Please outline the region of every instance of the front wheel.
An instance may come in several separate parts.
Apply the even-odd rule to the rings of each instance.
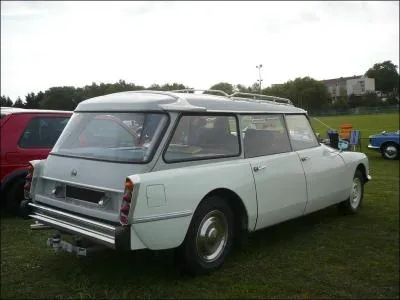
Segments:
[[[214,196],[206,199],[201,203],[195,212],[187,233],[186,237],[181,247],[177,249],[177,258],[184,264],[184,268],[190,273],[196,275],[208,273],[217,269],[222,266],[226,257],[232,248],[233,234],[233,214],[228,204],[222,198]]]
[[[399,156],[399,146],[393,143],[386,143],[382,148],[381,153],[384,159],[394,160],[398,158]]]
[[[364,189],[364,179],[362,174],[361,171],[357,170],[353,178],[352,187],[351,189],[349,198],[345,201],[339,203],[338,207],[340,212],[344,214],[354,214],[358,212],[361,207],[363,201]]]

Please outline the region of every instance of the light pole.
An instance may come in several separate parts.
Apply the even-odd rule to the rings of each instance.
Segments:
[[[259,92],[261,95],[261,91],[262,85],[261,87],[262,82],[261,73],[262,64],[258,65],[255,67],[258,69],[259,73],[259,78],[258,80],[259,84]]]

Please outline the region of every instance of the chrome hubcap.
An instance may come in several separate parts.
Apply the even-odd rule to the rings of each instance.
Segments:
[[[396,157],[397,153],[397,150],[395,146],[388,146],[384,151],[386,156],[389,158],[392,158]]]
[[[354,178],[350,197],[350,203],[352,207],[352,208],[356,209],[358,206],[361,199],[362,188],[362,184],[360,179],[358,178]]]
[[[216,261],[223,252],[225,248],[227,242],[228,236],[228,223],[226,218],[224,214],[217,210],[215,210],[210,212],[203,218],[201,222],[197,233],[196,242],[197,251],[200,257],[204,261],[209,262]]]

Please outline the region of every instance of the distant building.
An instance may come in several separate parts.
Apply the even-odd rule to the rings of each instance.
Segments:
[[[319,81],[327,86],[328,91],[334,99],[340,96],[348,96],[352,94],[359,96],[364,94],[367,92],[375,92],[375,81],[373,78],[369,78],[361,75],[357,76],[347,77],[342,77],[333,79],[323,80]]]

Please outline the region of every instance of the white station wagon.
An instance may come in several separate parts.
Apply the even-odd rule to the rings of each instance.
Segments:
[[[84,255],[100,246],[121,250],[133,250],[146,248],[154,250],[176,248],[176,257],[193,274],[207,273],[221,266],[235,242],[241,242],[248,233],[337,204],[343,213],[356,213],[362,204],[364,183],[370,180],[368,158],[362,153],[341,151],[319,143],[312,129],[306,111],[295,107],[289,100],[270,96],[251,95],[254,99],[240,93],[216,95],[185,90],[171,92],[147,91],[122,92],[94,98],[81,102],[46,160],[32,161],[25,185],[25,198],[20,209],[38,222],[30,226],[53,228],[58,231],[46,242],[56,249]],[[60,234],[64,234],[71,241],[61,240]]]

